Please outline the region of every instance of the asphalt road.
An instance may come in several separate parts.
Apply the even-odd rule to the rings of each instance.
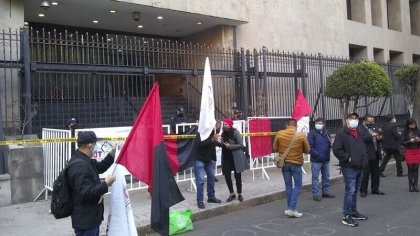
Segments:
[[[324,236],[335,235],[380,236],[385,235],[408,236],[420,236],[420,193],[408,193],[408,182],[407,177],[395,177],[390,175],[382,179],[380,190],[384,191],[387,195],[381,196],[369,194],[366,198],[358,198],[358,210],[370,218],[366,221],[359,221],[359,227],[351,227],[341,224],[342,212],[342,204],[344,188],[344,184],[337,184],[331,188],[331,192],[336,195],[336,199],[324,199],[320,202],[313,201],[309,192],[301,194],[298,204],[298,210],[304,214],[302,218],[289,218],[283,214],[287,204],[285,199],[271,203],[234,212],[194,223],[194,231],[182,235],[205,236],[203,235],[214,236],[218,235],[227,236],[266,236],[274,235],[297,236]]]

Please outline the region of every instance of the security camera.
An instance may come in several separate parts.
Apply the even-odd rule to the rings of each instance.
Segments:
[[[49,9],[50,5],[48,1],[46,0],[42,0],[40,3],[40,7],[45,11]]]
[[[133,12],[133,20],[137,22],[140,21],[141,17],[141,14],[138,12]]]

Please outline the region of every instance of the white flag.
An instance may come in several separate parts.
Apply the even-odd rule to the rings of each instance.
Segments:
[[[111,193],[110,208],[108,217],[107,234],[109,236],[138,236],[137,231],[135,224],[132,210],[128,192],[126,189],[126,182],[125,177],[122,172],[120,164],[119,166],[118,164],[114,173],[117,180],[112,184]]]
[[[200,135],[201,141],[202,141],[208,138],[215,126],[216,122],[215,117],[215,113],[214,100],[211,73],[210,69],[209,58],[207,57],[206,59],[204,73],[202,92],[201,103],[199,123],[198,127],[198,131]]]

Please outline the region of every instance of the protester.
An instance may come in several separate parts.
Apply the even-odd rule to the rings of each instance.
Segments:
[[[234,109],[233,114],[232,120],[240,120],[242,119],[241,115],[242,117],[242,112],[240,110],[236,109]]]
[[[385,169],[387,164],[392,156],[396,162],[397,172],[397,176],[402,177],[403,175],[402,161],[402,157],[400,152],[400,148],[401,136],[398,131],[396,124],[396,117],[392,114],[386,116],[387,121],[384,125],[382,129],[383,133],[383,138],[382,145],[386,154],[379,168],[381,177],[386,177],[383,173]]]
[[[292,217],[302,217],[302,213],[298,212],[296,208],[298,199],[302,188],[302,166],[304,162],[303,153],[309,154],[310,148],[308,141],[305,134],[297,131],[297,121],[291,118],[287,123],[287,129],[278,131],[273,142],[273,150],[281,156],[290,145],[289,153],[285,159],[285,163],[282,172],[286,188],[287,206],[287,210],[285,210],[285,215]]]
[[[310,155],[312,178],[312,192],[313,200],[317,201],[321,201],[322,198],[334,198],[335,196],[329,192],[329,183],[330,171],[329,167],[330,157],[330,150],[332,146],[331,139],[330,135],[325,127],[325,120],[322,118],[317,118],[315,121],[315,129],[310,132],[309,133],[307,138],[310,146]],[[322,176],[322,192],[321,196],[318,192],[319,178],[320,171]]]
[[[176,133],[176,125],[179,124],[183,123],[185,122],[184,109],[183,107],[178,107],[175,114],[170,118],[170,124],[172,132],[172,133]],[[181,133],[183,132],[179,132],[177,133]]]
[[[237,192],[239,201],[243,201],[242,190],[242,186],[241,173],[250,167],[245,156],[243,149],[243,141],[239,131],[233,127],[233,121],[229,118],[225,118],[223,121],[222,144],[222,172],[225,178],[230,194],[226,201],[229,202],[235,199],[236,197],[233,189],[233,185],[231,177],[231,171],[234,171],[234,175],[236,183]]]
[[[406,123],[403,135],[403,140],[402,144],[404,147],[404,155],[408,170],[409,190],[411,192],[419,192],[418,183],[419,166],[420,160],[420,131],[415,120],[410,118],[406,122]]]
[[[374,117],[370,115],[366,115],[363,120],[363,123],[358,128],[360,134],[360,138],[364,141],[368,156],[368,162],[367,166],[363,169],[362,180],[360,190],[360,197],[367,197],[367,192],[369,181],[369,177],[371,180],[371,194],[384,195],[385,193],[379,190],[380,180],[379,162],[381,158],[380,147],[379,143],[382,139],[382,135],[378,132],[380,131],[375,127],[375,122]]]
[[[99,174],[104,172],[113,164],[116,147],[114,146],[109,154],[100,162],[92,158],[94,154],[94,149],[97,139],[96,134],[92,131],[87,131],[83,132],[79,132],[77,142],[78,148],[73,154],[69,163],[74,163],[67,169],[67,176],[72,198],[73,208],[71,216],[72,222],[72,227],[74,228],[76,236],[99,236],[99,227],[103,219],[104,207],[101,196],[108,192],[108,188],[115,181],[115,177],[112,175],[108,176],[103,182],[99,178]]]
[[[357,193],[361,182],[363,169],[367,164],[368,160],[366,148],[359,132],[357,129],[359,121],[359,115],[356,113],[351,113],[346,116],[346,125],[337,132],[333,145],[333,152],[339,161],[345,184],[345,189],[343,203],[343,212],[344,216],[342,219],[342,224],[354,227],[359,225],[355,220],[367,220],[367,217],[361,214],[357,210]]]
[[[221,201],[215,197],[215,191],[214,187],[215,181],[215,173],[216,155],[215,142],[217,142],[217,135],[214,130],[213,130],[208,138],[204,141],[200,141],[200,134],[197,134],[198,148],[196,158],[194,164],[195,177],[196,181],[197,191],[197,207],[204,210],[205,206],[203,201],[204,181],[204,172],[207,176],[207,187],[208,203],[221,203]]]

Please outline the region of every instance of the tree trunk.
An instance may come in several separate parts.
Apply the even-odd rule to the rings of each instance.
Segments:
[[[417,78],[416,92],[415,95],[414,102],[413,107],[414,105],[412,117],[413,118],[418,121],[420,121],[420,68],[418,69]]]

